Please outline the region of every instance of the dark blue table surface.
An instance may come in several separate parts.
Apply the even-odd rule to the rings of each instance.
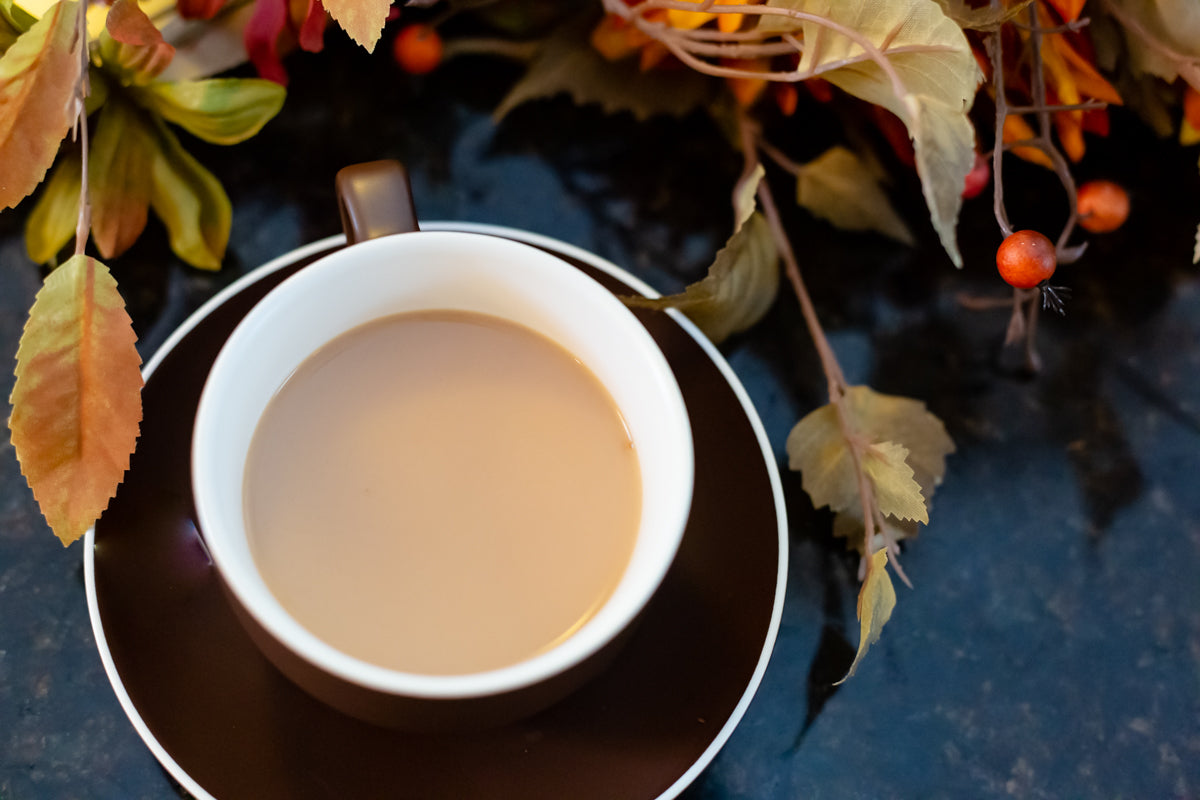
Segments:
[[[958,446],[926,528],[902,561],[916,588],[900,588],[896,614],[854,679],[835,689],[853,654],[857,559],[831,536],[828,515],[813,511],[783,455],[783,441],[798,417],[822,403],[825,384],[793,298],[784,293],[760,327],[722,347],[757,406],[782,467],[791,523],[789,581],[778,645],[756,700],[721,755],[685,795],[688,800],[847,798],[1200,798],[1200,279],[1190,262],[1200,196],[1194,151],[1157,141],[1121,112],[1109,141],[1096,140],[1079,176],[1117,177],[1132,188],[1134,212],[1125,229],[1094,241],[1086,258],[1059,274],[1076,291],[1068,318],[1046,320],[1039,339],[1046,369],[1036,378],[1020,373],[1000,347],[1006,313],[968,311],[955,300],[960,292],[1004,294],[991,264],[999,238],[986,197],[967,204],[960,233],[968,266],[956,272],[936,245],[915,181],[903,177],[894,188],[900,209],[920,236],[916,248],[841,232],[789,208],[788,225],[823,321],[851,381],[924,400],[945,421]],[[729,231],[729,192],[741,162],[703,117],[643,122],[558,100],[521,107],[497,125],[489,113],[518,72],[504,65],[454,63],[424,80],[404,76],[381,49],[373,58],[335,44],[325,54],[292,60],[292,93],[282,114],[251,142],[227,149],[188,142],[226,185],[235,209],[226,267],[216,275],[186,268],[171,255],[156,221],[131,252],[112,263],[147,357],[194,308],[237,276],[304,243],[339,232],[332,175],[347,163],[394,156],[408,163],[422,218],[498,223],[545,234],[597,252],[668,292],[700,276]],[[6,440],[0,460],[0,798],[171,798],[179,795],[117,705],[94,646],[83,589],[82,542],[64,549],[46,528]],[[40,278],[20,239],[27,206],[0,215],[0,349],[12,356]],[[1018,225],[1056,224],[1062,203],[1048,175],[1018,164],[1010,172],[1011,211]],[[824,130],[794,145],[799,156],[813,156]]]

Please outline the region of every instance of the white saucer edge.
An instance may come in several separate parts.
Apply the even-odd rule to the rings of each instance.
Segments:
[[[786,507],[774,454],[761,421],[746,390],[719,350],[681,313],[674,309],[666,311],[701,347],[732,388],[749,421],[764,456],[776,509],[778,524],[779,557],[772,617],[756,667],[741,697],[718,734],[691,767],[655,800],[672,800],[688,787],[714,760],[744,716],[759,687],[773,651],[781,621],[786,587],[788,555],[788,531]],[[84,572],[89,618],[103,667],[120,705],[144,743],[167,772],[197,800],[218,800],[191,778],[156,739],[134,705],[125,688],[108,647],[100,617],[96,592],[94,558],[94,527],[86,532],[84,546]],[[142,368],[143,380],[148,379],[175,346],[202,320],[230,298],[267,275],[307,257],[345,243],[345,236],[339,234],[299,247],[248,272],[205,302],[169,335]],[[544,235],[491,224],[447,221],[421,222],[421,230],[454,230],[502,236],[562,253],[608,273],[652,298],[661,294],[620,267],[584,249]]]

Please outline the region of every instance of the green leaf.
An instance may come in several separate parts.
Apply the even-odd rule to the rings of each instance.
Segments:
[[[677,308],[690,318],[715,343],[719,343],[731,335],[749,328],[761,318],[771,306],[777,293],[779,280],[778,257],[769,225],[760,213],[754,212],[719,253],[705,278],[688,286],[682,293],[660,298],[624,297],[624,301],[629,307],[658,309]]]
[[[20,35],[0,58],[0,210],[13,207],[32,192],[41,181],[54,160],[61,142],[70,128],[75,116],[74,92],[81,71],[76,24],[77,3],[63,1],[54,5],[27,31]]]
[[[199,138],[212,143],[226,145],[238,143],[257,134],[265,124],[279,112],[286,96],[286,89],[275,82],[259,79],[239,79],[227,78],[170,83],[157,82],[136,91],[137,101],[162,116],[165,120],[178,125]]]
[[[36,22],[36,18],[28,14],[20,8],[13,5],[12,0],[0,0],[0,55],[7,51],[20,35],[26,31]]]
[[[77,152],[61,157],[46,183],[26,222],[25,234],[26,248],[32,261],[43,264],[51,262],[55,257],[74,237],[77,225],[81,185],[81,160]]]
[[[967,114],[982,76],[963,31],[933,0],[768,0],[768,6],[810,12],[858,33],[880,51],[887,68],[871,59],[864,48],[849,37],[817,23],[770,17],[762,23],[770,29],[799,30],[806,45],[798,69],[814,72],[856,97],[891,110],[904,121],[915,144],[917,167],[933,225],[954,265],[962,266],[955,233],[965,176],[974,163],[974,134]]]
[[[881,514],[899,519],[928,523],[928,514],[920,486],[914,478],[914,471],[907,463],[908,449],[894,442],[880,442],[867,448],[863,462],[863,468],[872,484],[877,506]]]
[[[15,385],[11,397],[13,409],[9,422],[13,444],[23,473],[50,527],[65,545],[82,536],[103,511],[123,477],[136,442],[141,415],[139,359],[130,320],[111,274],[102,263],[78,254],[50,274],[36,298],[18,348]]]
[[[716,83],[692,70],[640,70],[634,58],[612,63],[605,59],[590,45],[587,37],[595,18],[589,13],[569,24],[564,25],[549,37],[526,71],[496,108],[493,118],[500,120],[519,105],[534,100],[568,93],[578,105],[597,104],[607,113],[630,112],[639,121],[659,114],[682,116],[707,104],[714,94]]]
[[[151,206],[167,228],[171,248],[179,257],[192,266],[207,269],[219,269],[229,238],[232,211],[230,201],[219,181],[183,148],[176,137],[161,120],[156,120],[152,136],[156,145],[152,167]]]
[[[860,590],[857,607],[857,614],[860,621],[860,643],[855,657],[846,675],[836,684],[841,684],[854,675],[860,663],[872,644],[878,641],[884,626],[889,620],[896,604],[896,596],[894,588],[886,569],[887,563],[887,551],[882,549],[871,555],[867,576]]]
[[[123,253],[136,241],[146,226],[151,190],[151,169],[153,161],[154,144],[142,112],[119,96],[113,96],[100,112],[95,136],[89,152],[89,195],[92,207],[92,237],[102,256],[108,260]]]
[[[855,231],[874,231],[909,245],[914,244],[914,238],[906,225],[896,212],[871,167],[850,150],[836,145],[808,164],[803,165],[797,179],[797,202],[816,216],[826,220],[838,228]]]

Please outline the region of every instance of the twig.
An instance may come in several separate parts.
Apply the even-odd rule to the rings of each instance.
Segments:
[[[824,332],[805,284],[792,246],[784,230],[781,218],[768,184],[765,180],[760,182],[757,191],[758,199],[785,267],[785,273],[801,306],[801,311],[827,380],[828,396],[837,416],[840,431],[849,451],[860,498],[864,530],[863,553],[860,568],[864,580],[870,573],[876,537],[882,533],[885,547],[892,551],[895,542],[880,521],[880,515],[871,484],[862,463],[868,444],[857,429],[846,405],[848,385],[841,367]],[[757,163],[757,151],[764,146],[756,126],[741,112],[739,116],[739,129],[747,170]],[[906,575],[901,579],[909,583]]]
[[[87,12],[88,0],[80,0],[77,13],[76,37],[80,52],[81,70],[75,93],[76,115],[75,124],[81,146],[81,188],[75,240],[75,255],[82,255],[85,251],[91,225],[91,213],[89,197],[89,136],[86,106],[86,100],[90,92],[89,71],[89,44],[87,26]]]

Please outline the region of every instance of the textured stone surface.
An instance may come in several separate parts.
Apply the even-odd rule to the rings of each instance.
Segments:
[[[1197,216],[1195,154],[1156,143],[1119,115],[1113,142],[1096,142],[1083,178],[1102,165],[1133,188],[1134,213],[1126,229],[1095,241],[1084,261],[1059,273],[1076,291],[1069,318],[1046,320],[1039,339],[1046,370],[1035,380],[1011,372],[999,352],[1005,312],[968,312],[954,301],[959,292],[1003,294],[991,264],[998,237],[986,198],[967,205],[961,236],[968,267],[956,273],[938,249],[914,185],[900,181],[905,213],[922,240],[915,250],[837,232],[796,212],[788,217],[815,300],[848,375],[883,391],[921,398],[944,419],[958,444],[927,528],[902,559],[917,588],[900,590],[896,615],[854,679],[833,690],[853,655],[856,563],[805,500],[798,476],[783,474],[791,517],[790,577],[780,641],[758,697],[723,753],[685,796],[691,800],[802,798],[1185,798],[1200,795],[1200,497],[1196,480],[1200,439],[1200,284],[1189,261]],[[728,193],[740,162],[704,120],[635,122],[556,101],[520,108],[497,127],[488,114],[516,72],[482,62],[459,62],[424,80],[408,79],[390,66],[384,47],[372,58],[334,45],[326,55],[295,58],[291,96],[283,114],[251,143],[226,149],[195,144],[194,152],[224,181],[236,208],[227,269],[216,275],[189,270],[171,257],[156,221],[133,251],[113,264],[147,355],[205,298],[264,261],[339,229],[331,182],[338,167],[356,161],[395,156],[409,163],[421,217],[499,223],[544,233],[594,251],[669,291],[698,276],[728,232]],[[0,798],[171,798],[178,794],[117,706],[94,648],[82,584],[81,543],[64,550],[43,524],[6,441],[0,455]],[[824,383],[792,299],[784,296],[760,327],[723,348],[757,405],[778,454],[793,422],[823,400]],[[0,342],[10,358],[40,278],[19,240],[25,208],[0,215]],[[1018,165],[1009,172],[1013,215],[1023,227],[1056,223],[1062,201],[1043,172]],[[13,381],[5,369],[0,388],[7,397]]]

